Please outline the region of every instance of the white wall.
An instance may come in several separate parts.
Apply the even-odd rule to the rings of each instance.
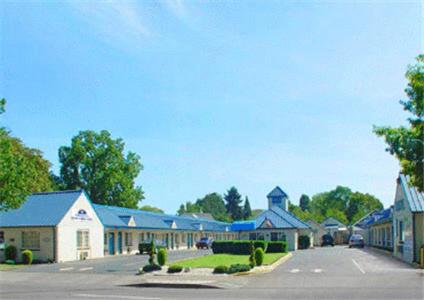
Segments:
[[[89,235],[90,247],[88,251],[89,255],[88,258],[96,258],[104,256],[104,234],[103,226],[85,195],[83,193],[75,202],[70,209],[65,215],[57,227],[57,261],[70,261],[79,259],[79,252],[77,249],[77,230],[89,230]],[[85,210],[90,219],[84,220],[76,218],[77,212],[82,209]]]

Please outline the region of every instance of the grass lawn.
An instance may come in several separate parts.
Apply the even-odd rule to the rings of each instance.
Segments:
[[[214,254],[205,256],[191,259],[182,260],[172,263],[180,265],[184,267],[201,268],[213,268],[220,265],[224,265],[229,266],[233,264],[249,264],[249,255],[244,255],[222,254]],[[264,259],[263,265],[268,265],[273,263],[288,253],[266,253]]]
[[[11,270],[27,266],[28,265],[19,264],[15,265],[11,265],[2,263],[0,265],[0,271],[4,271]]]

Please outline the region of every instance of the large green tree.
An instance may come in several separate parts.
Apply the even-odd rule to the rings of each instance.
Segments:
[[[20,139],[13,137],[6,128],[0,127],[0,210],[6,210],[18,208],[24,203],[28,195],[35,192],[50,191],[52,186],[49,171],[50,163],[44,159],[40,150],[27,147]],[[0,99],[0,114],[4,113],[6,101],[5,99]]]
[[[224,221],[228,220],[227,214],[226,213],[226,209],[224,201],[221,195],[217,193],[211,193],[206,195],[202,198],[196,201],[196,205],[200,207],[202,212],[205,213],[209,213],[217,220]]]
[[[60,176],[65,188],[70,189],[82,188],[88,193],[93,202],[101,204],[122,206],[132,208],[137,208],[140,201],[144,198],[142,188],[135,185],[135,179],[143,168],[138,155],[132,152],[124,153],[124,143],[122,139],[113,139],[108,131],[104,130],[98,133],[93,131],[82,131],[72,139],[70,146],[63,146],[59,148]]]
[[[299,205],[302,210],[305,211],[309,209],[310,199],[307,195],[303,194],[302,194],[299,200]]]
[[[400,102],[404,110],[412,114],[408,119],[409,127],[402,126],[397,128],[387,127],[374,127],[374,132],[379,136],[384,137],[388,146],[386,150],[399,159],[403,173],[410,175],[411,181],[419,190],[424,191],[424,171],[423,167],[424,159],[423,152],[424,154],[424,54],[417,56],[417,63],[408,67],[406,74],[408,85],[405,91],[408,99]]]
[[[140,210],[145,211],[159,213],[163,213],[165,212],[161,209],[150,205],[145,205],[141,207],[140,206]]]
[[[177,210],[178,215],[181,215],[185,213],[201,213],[202,211],[201,207],[195,203],[193,203],[189,201],[188,200],[185,204],[181,204],[181,205],[178,211]]]
[[[248,219],[252,216],[252,212],[249,200],[247,196],[246,195],[244,204],[243,209],[243,217],[246,221]]]
[[[241,196],[238,191],[236,187],[231,187],[224,196],[224,198],[226,202],[226,206],[227,212],[233,221],[234,220],[241,220],[243,217],[242,209],[240,205],[242,201]]]

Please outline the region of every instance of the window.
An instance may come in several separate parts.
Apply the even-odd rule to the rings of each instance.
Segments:
[[[89,231],[87,230],[78,230],[77,233],[77,249],[89,249]]]
[[[125,245],[127,246],[131,246],[133,245],[132,238],[132,233],[130,232],[126,232],[125,235]]]
[[[26,231],[22,232],[22,248],[26,249],[35,250],[39,250],[40,248],[40,233],[35,231],[31,231],[25,232]]]
[[[256,240],[256,233],[249,233],[249,240]]]
[[[398,231],[399,241],[403,243],[404,241],[404,226],[403,221],[398,221]]]
[[[145,237],[144,238],[144,233],[139,233],[139,242],[143,242]]]

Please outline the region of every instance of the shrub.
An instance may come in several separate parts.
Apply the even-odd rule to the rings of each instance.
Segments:
[[[172,265],[168,268],[167,272],[170,273],[177,273],[182,272],[183,268],[182,266],[176,265]]]
[[[263,264],[264,258],[264,250],[260,247],[256,249],[254,254],[256,263],[257,266],[261,266]]]
[[[233,253],[233,241],[213,241],[212,246],[212,250],[214,254],[229,253]]]
[[[16,247],[12,245],[8,245],[5,249],[5,259],[8,260],[12,260],[16,261],[17,255],[17,249]]]
[[[250,251],[249,256],[249,263],[251,268],[254,268],[256,265],[255,254],[255,250],[253,241],[250,242],[249,251]]]
[[[220,266],[215,267],[213,271],[213,273],[218,274],[224,274],[228,272],[228,267],[224,265],[220,265]]]
[[[33,258],[33,254],[31,250],[25,250],[23,251],[22,252],[22,259],[23,263],[28,265],[32,264]]]
[[[265,252],[270,253],[278,253],[287,252],[287,242],[269,242],[268,244],[267,251]]]
[[[156,252],[154,241],[151,241],[150,245],[149,254],[149,263],[150,265],[154,265],[155,260],[155,256]]]
[[[156,264],[147,264],[149,265],[145,265],[142,269],[144,272],[148,272],[157,271],[162,269],[161,266],[160,266]]]
[[[5,263],[9,265],[15,265],[16,264],[15,260],[6,260]]]
[[[308,249],[310,246],[310,240],[309,236],[305,235],[302,235],[298,237],[298,241],[299,249]]]
[[[246,255],[250,254],[250,241],[233,241],[233,251],[230,253],[235,254],[239,254]]]
[[[268,242],[264,241],[254,241],[254,245],[255,249],[260,248],[262,248],[264,252],[266,252],[268,244]]]
[[[157,256],[157,261],[160,266],[162,266],[166,264],[167,258],[167,253],[166,249],[162,248],[160,249],[159,250]]]
[[[228,273],[231,274],[241,272],[245,272],[250,271],[251,268],[250,267],[248,264],[234,264],[233,266],[232,264],[228,270]]]

